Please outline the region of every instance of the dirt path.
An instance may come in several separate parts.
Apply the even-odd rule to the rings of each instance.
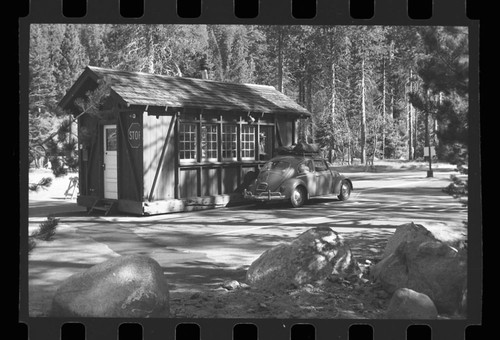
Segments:
[[[223,283],[233,280],[244,283],[247,268],[262,252],[279,243],[290,240],[311,227],[319,225],[330,226],[342,235],[350,245],[355,257],[365,268],[377,261],[396,225],[411,221],[421,223],[442,239],[452,242],[466,238],[466,229],[461,222],[468,212],[454,199],[440,191],[446,185],[449,174],[436,172],[436,179],[424,179],[420,173],[401,171],[399,173],[379,174],[355,173],[355,194],[347,203],[329,199],[318,199],[300,209],[292,209],[280,204],[261,207],[247,206],[143,218],[119,216],[87,216],[82,208],[75,205],[74,201],[61,199],[61,190],[65,188],[64,182],[59,182],[57,194],[43,192],[30,196],[30,230],[34,229],[50,213],[55,211],[60,217],[60,225],[53,241],[47,242],[40,241],[29,257],[29,308],[31,316],[45,316],[49,313],[52,296],[60,283],[70,275],[113,257],[131,254],[141,254],[154,258],[163,268],[171,291],[171,313],[173,317],[229,317],[262,318],[267,317],[301,318],[376,318],[382,315],[389,297],[376,285],[366,279],[353,282],[324,282],[318,285],[277,292],[258,291],[244,285],[234,289]]]

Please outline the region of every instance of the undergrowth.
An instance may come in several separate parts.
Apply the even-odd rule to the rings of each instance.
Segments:
[[[31,233],[31,234],[28,238],[28,254],[36,247],[36,240],[51,241],[55,233],[56,229],[59,222],[59,219],[49,216],[46,221],[40,222],[38,229]]]

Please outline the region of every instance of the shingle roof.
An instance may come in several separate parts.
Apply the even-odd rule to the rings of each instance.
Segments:
[[[120,96],[125,102],[131,105],[141,105],[179,107],[230,110],[273,113],[283,113],[310,116],[309,112],[291,99],[271,86],[248,84],[238,84],[191,78],[175,77],[144,73],[122,71],[88,66],[89,70],[93,72],[98,78],[104,79],[114,92]]]

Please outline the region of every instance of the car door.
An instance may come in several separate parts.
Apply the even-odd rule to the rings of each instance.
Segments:
[[[321,159],[314,159],[314,165],[315,171],[314,173],[316,181],[316,196],[328,195],[332,193],[333,178],[332,174],[325,161]]]
[[[298,169],[298,174],[296,178],[300,179],[306,184],[308,192],[311,197],[316,195],[316,179],[314,171],[314,165],[312,161],[310,160],[304,160],[304,161],[300,163],[297,169]]]

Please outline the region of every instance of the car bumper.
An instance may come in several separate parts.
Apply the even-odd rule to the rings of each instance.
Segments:
[[[288,198],[279,192],[276,192],[266,191],[254,194],[252,192],[245,189],[243,192],[243,195],[245,199],[250,200],[263,202],[266,201],[276,201],[285,200]]]

